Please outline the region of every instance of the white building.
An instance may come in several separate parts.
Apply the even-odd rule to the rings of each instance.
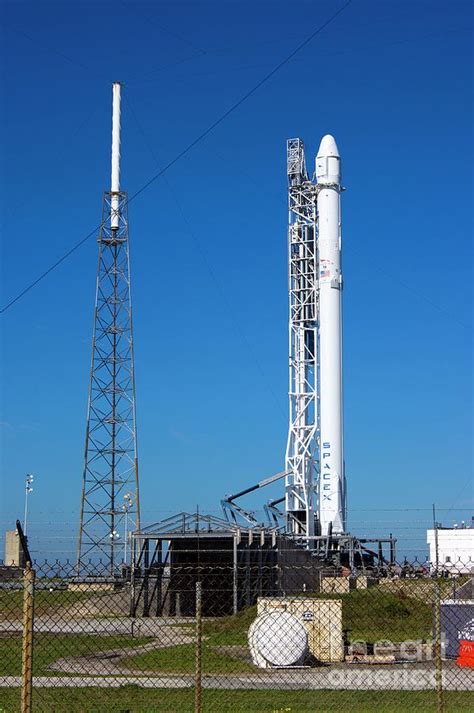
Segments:
[[[453,575],[460,574],[469,574],[474,573],[474,527],[471,527],[463,525],[459,527],[445,528],[441,527],[436,530],[432,529],[427,530],[427,542],[430,550],[429,557],[432,568],[435,568],[437,563],[440,570]],[[436,553],[436,532],[437,534],[438,557]]]

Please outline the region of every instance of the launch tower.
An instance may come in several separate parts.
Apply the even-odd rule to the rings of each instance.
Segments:
[[[341,239],[340,200],[340,158],[333,136],[324,136],[316,160],[316,181],[308,176],[303,143],[300,139],[290,139],[287,144],[287,163],[289,206],[288,252],[289,274],[289,429],[286,456],[286,477],[285,500],[286,528],[288,533],[308,538],[320,535],[342,534],[345,530],[345,484],[343,454],[342,399]]]
[[[289,199],[288,261],[289,269],[289,430],[286,457],[286,528],[289,533],[315,536],[315,492],[317,475],[318,441],[317,362],[317,331],[318,309],[316,227],[317,221],[316,188],[308,176],[306,167],[303,142],[299,139],[292,139],[287,142],[288,193]]]

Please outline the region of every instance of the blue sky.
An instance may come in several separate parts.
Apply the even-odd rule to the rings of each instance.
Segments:
[[[472,515],[472,105],[471,6],[469,2],[354,1],[322,33],[130,206],[140,465],[143,518],[147,523],[182,509],[218,510],[220,497],[283,468],[287,429],[286,138],[301,136],[311,165],[322,134],[334,133],[341,151],[346,192],[343,200],[345,428],[350,527],[357,533],[415,528],[421,541],[435,501],[446,524]],[[124,1],[112,3],[4,3],[2,17],[2,162],[3,302],[8,301],[100,221],[102,191],[109,188],[111,80],[123,80],[122,185],[131,195],[345,3],[329,2],[187,2],[148,3]],[[34,472],[37,484],[31,498],[31,532],[41,553],[57,551],[58,538],[75,536],[80,495],[97,244],[93,238],[2,316],[2,530],[22,514],[24,474]]]

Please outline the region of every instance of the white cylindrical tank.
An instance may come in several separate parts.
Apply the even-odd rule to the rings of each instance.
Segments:
[[[116,229],[119,227],[119,204],[120,178],[120,129],[121,109],[120,105],[121,99],[121,84],[116,81],[113,85],[113,100],[112,123],[112,149],[111,172],[111,190],[112,194],[111,201],[111,228]]]
[[[339,534],[345,532],[345,486],[343,444],[342,356],[342,318],[341,227],[340,195],[341,183],[340,157],[335,140],[330,134],[322,138],[316,160],[316,175],[318,187],[317,207],[318,215],[319,319],[320,391],[320,458],[319,491],[319,516],[322,535]]]
[[[253,662],[259,667],[264,668],[275,666],[280,667],[294,666],[302,663],[308,652],[308,636],[304,625],[293,615],[287,611],[278,611],[274,610],[257,617],[249,629],[248,636],[249,646]]]

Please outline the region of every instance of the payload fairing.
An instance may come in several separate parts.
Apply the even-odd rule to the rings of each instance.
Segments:
[[[322,139],[316,159],[315,182],[307,176],[303,142],[299,139],[288,140],[289,224],[289,284],[290,306],[289,333],[289,385],[290,419],[286,461],[286,524],[288,532],[310,538],[318,535],[344,534],[346,525],[346,499],[343,448],[342,331],[341,215],[340,204],[341,182],[340,157],[334,137],[327,135]]]

